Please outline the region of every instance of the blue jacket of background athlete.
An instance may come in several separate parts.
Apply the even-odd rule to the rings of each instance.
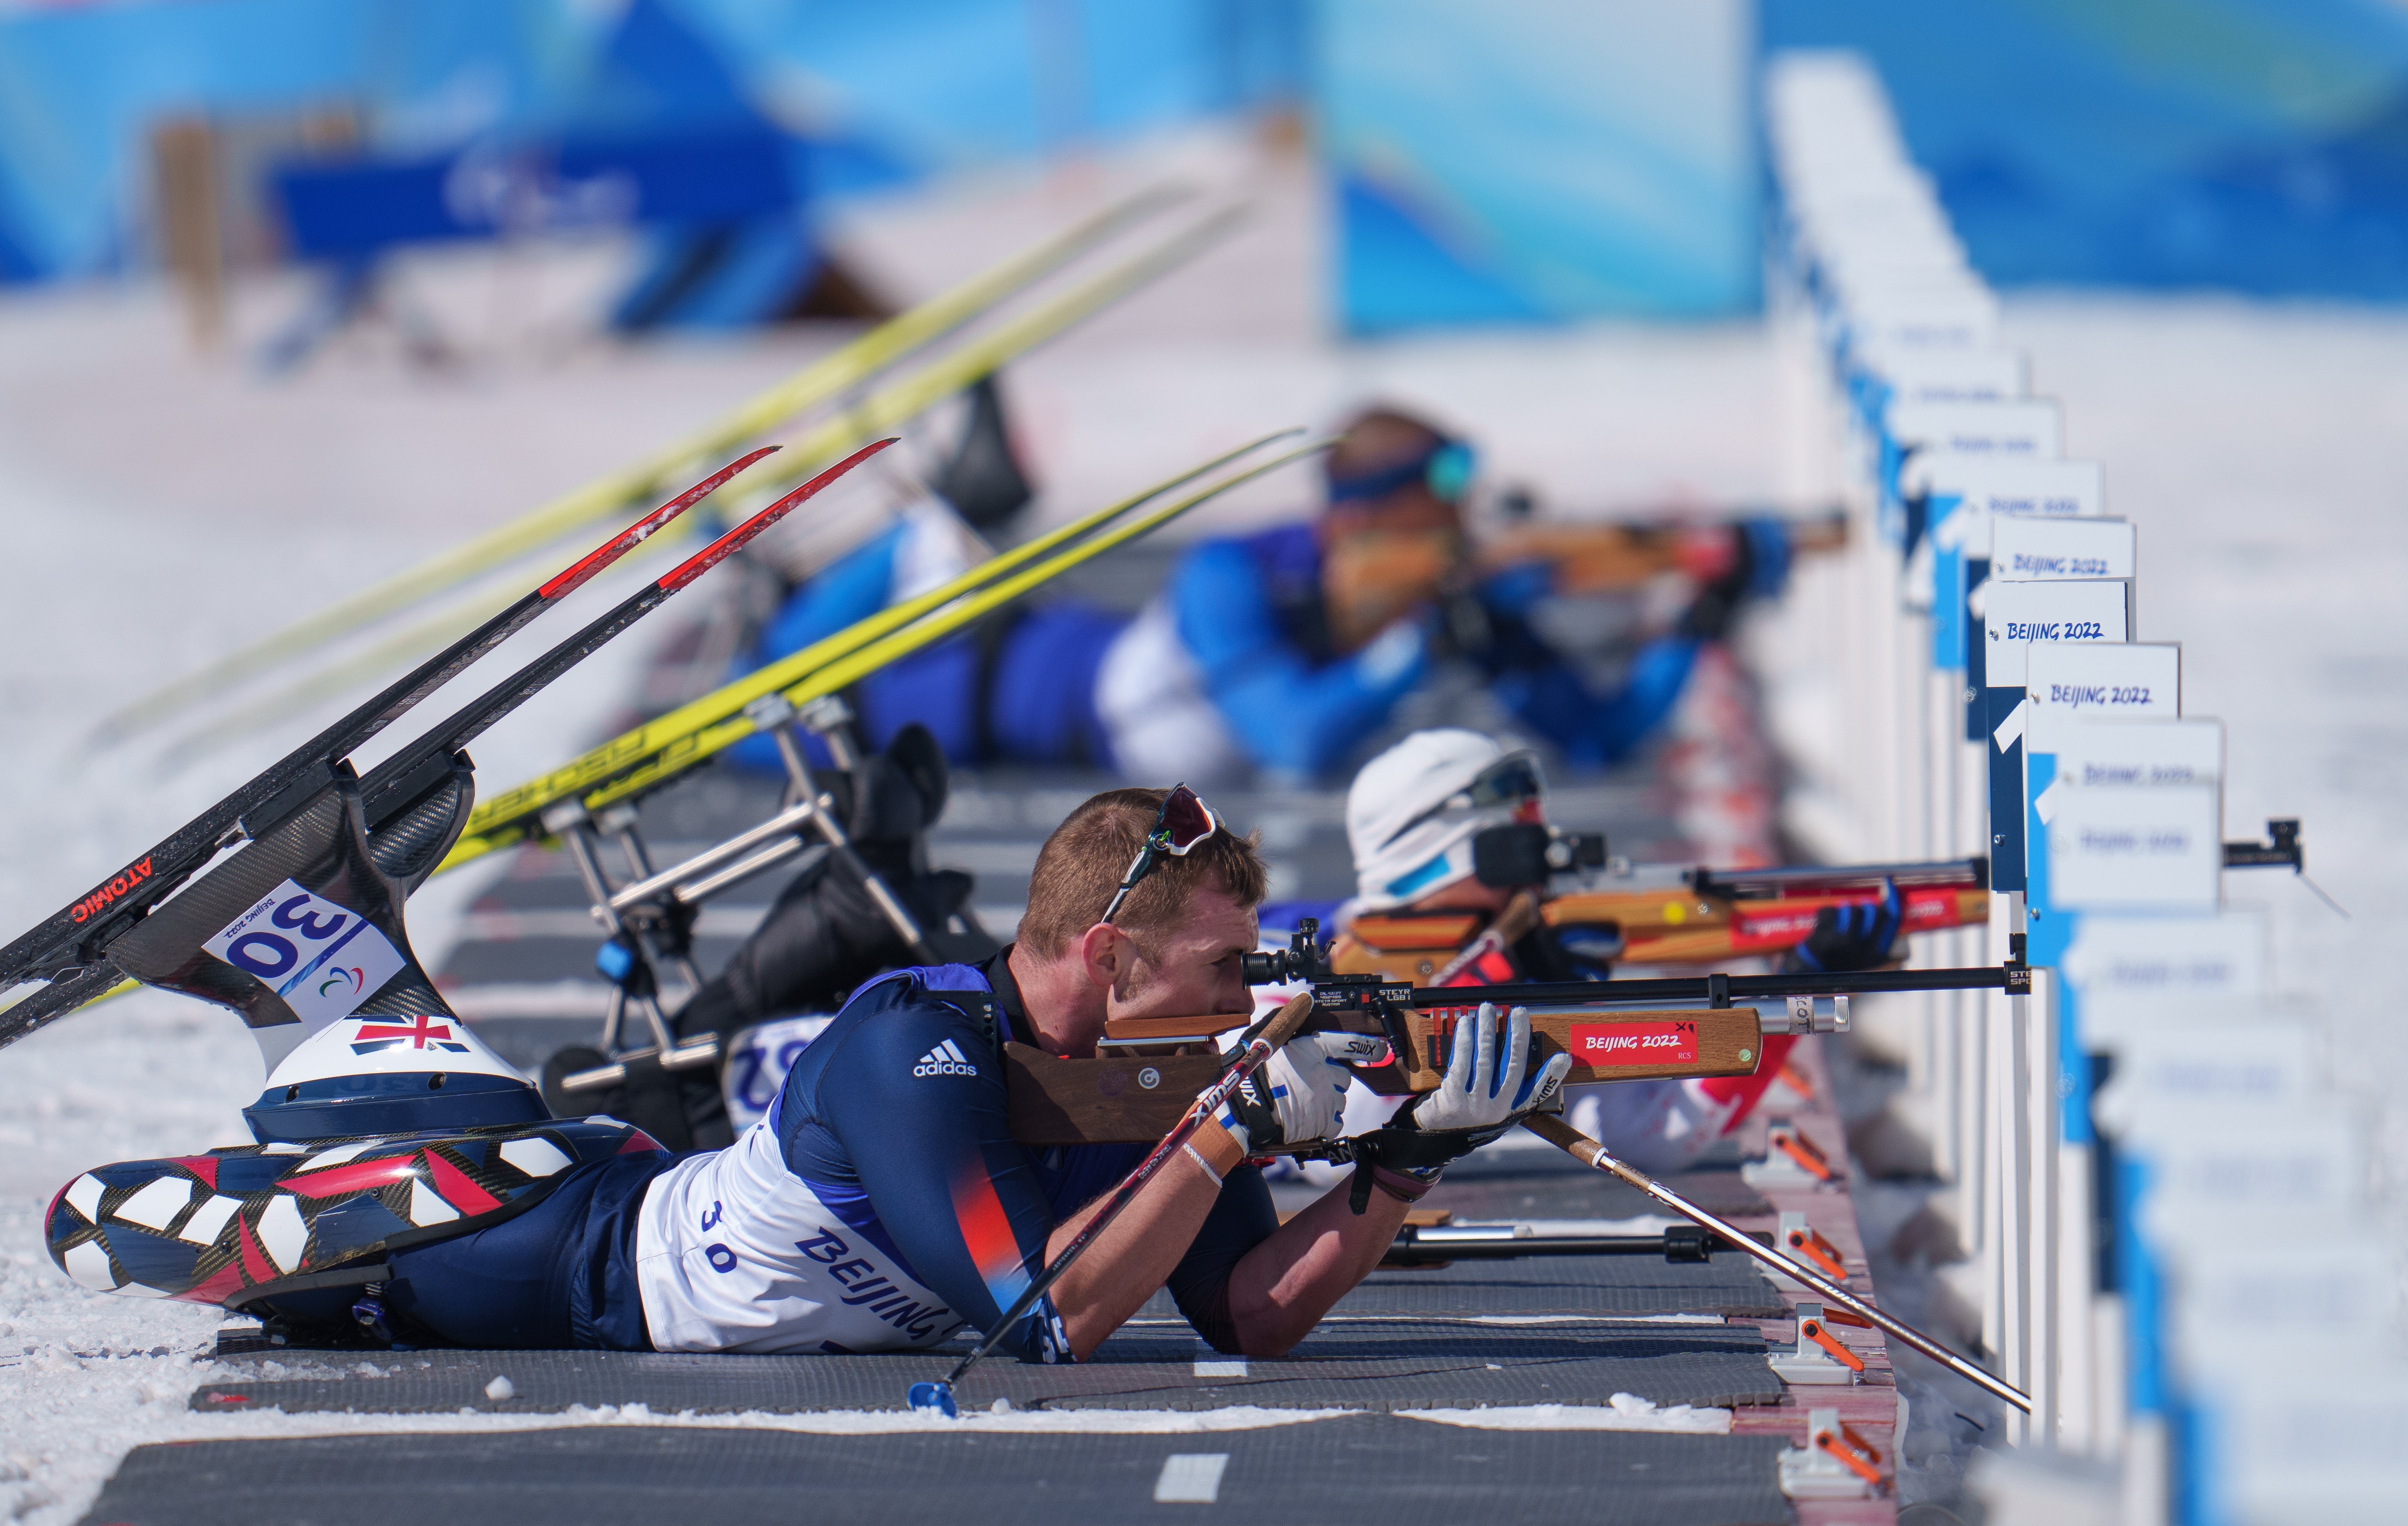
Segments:
[[[1202,671],[1208,693],[1248,753],[1260,765],[1311,777],[1334,770],[1425,675],[1433,634],[1421,626],[1390,631],[1358,652],[1341,656],[1332,652],[1322,586],[1322,552],[1312,525],[1301,524],[1198,545],[1177,567],[1168,590],[1181,640]],[[1487,640],[1465,655],[1485,673],[1494,693],[1529,729],[1554,742],[1576,765],[1598,766],[1623,758],[1656,727],[1676,702],[1700,643],[1677,634],[1659,637],[1642,646],[1619,691],[1599,695],[1530,627],[1528,613],[1548,590],[1551,570],[1534,566],[1501,571],[1473,591],[1488,628]]]

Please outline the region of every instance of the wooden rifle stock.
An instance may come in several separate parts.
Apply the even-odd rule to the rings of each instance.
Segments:
[[[1818,913],[1825,908],[1879,902],[1884,892],[1875,885],[1753,899],[1724,899],[1689,890],[1572,892],[1547,901],[1542,915],[1550,928],[1594,927],[1616,929],[1622,938],[1620,959],[1639,963],[1705,963],[1795,949],[1813,933]],[[1903,931],[1912,933],[1978,925],[1987,921],[1989,895],[1984,886],[1899,886]]]
[[[1327,550],[1323,575],[1335,650],[1351,652],[1412,608],[1512,568],[1538,563],[1551,568],[1553,593],[1571,597],[1638,590],[1663,574],[1683,574],[1705,582],[1721,575],[1731,567],[1737,525],[1727,521],[1675,523],[1555,523],[1516,525],[1479,544],[1467,546],[1455,531],[1403,532],[1373,529],[1340,537]],[[1784,521],[1793,553],[1800,554],[1842,549],[1847,537],[1844,515],[1829,514]]]
[[[1520,526],[1507,531],[1480,547],[1476,563],[1484,573],[1538,561],[1552,564],[1555,593],[1570,596],[1627,591],[1669,572],[1709,580],[1726,569],[1734,525],[1726,521],[1699,524],[1549,524]],[[1846,537],[1845,516],[1834,514],[1784,521],[1793,553],[1807,554],[1842,549]]]
[[[1213,1045],[1216,1036],[1249,1025],[1252,1016],[1222,1015],[1205,1017],[1128,1019],[1109,1024],[1103,1044],[1109,1052],[1093,1058],[1065,1058],[1016,1043],[1004,1046],[1010,1126],[1015,1140],[1035,1146],[1094,1143],[1151,1143],[1175,1125],[1195,1095],[1220,1073],[1226,1062]],[[1561,1050],[1574,1055],[1567,1084],[1751,1074],[1761,1052],[1760,1021],[1753,1006],[1658,1010],[1543,1008],[1530,1014],[1541,1058]],[[1431,1091],[1439,1085],[1442,1041],[1461,1013],[1444,1009],[1404,1012],[1395,1031],[1369,1013],[1316,1014],[1305,1030],[1365,1031],[1388,1037],[1397,1056],[1391,1065],[1359,1074],[1374,1090],[1392,1095]]]

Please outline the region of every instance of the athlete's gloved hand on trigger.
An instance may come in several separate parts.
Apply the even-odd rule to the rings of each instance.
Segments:
[[[1346,1092],[1352,1077],[1348,1065],[1370,1062],[1385,1054],[1384,1041],[1363,1034],[1321,1033],[1297,1037],[1275,1053],[1224,1103],[1218,1120],[1249,1153],[1338,1137]]]
[[[1779,521],[1749,518],[1734,527],[1732,565],[1723,574],[1705,585],[1677,624],[1677,633],[1700,641],[1720,641],[1727,637],[1745,601],[1776,597],[1784,584],[1792,554],[1787,530]]]
[[[1792,968],[1823,972],[1848,972],[1873,970],[1896,959],[1902,924],[1902,906],[1895,882],[1885,881],[1885,894],[1880,901],[1823,908],[1817,913],[1814,929],[1790,957]]]
[[[1534,1071],[1529,1067],[1533,1053],[1528,1009],[1519,1006],[1501,1015],[1493,1003],[1483,1003],[1469,1022],[1458,1022],[1451,1038],[1448,1066],[1437,1089],[1414,1099],[1397,1116],[1422,1132],[1480,1133],[1479,1144],[1494,1138],[1525,1114],[1547,1103],[1559,1089],[1571,1063],[1569,1054],[1557,1053]]]
[[[1447,1068],[1437,1089],[1414,1099],[1385,1128],[1354,1138],[1354,1154],[1357,1163],[1356,1209],[1368,1198],[1369,1168],[1383,1167],[1433,1183],[1443,1164],[1499,1137],[1521,1117],[1554,1101],[1571,1064],[1569,1054],[1557,1053],[1532,1070],[1533,1044],[1527,1008],[1501,1015],[1493,1003],[1483,1003],[1472,1018],[1458,1023],[1452,1037]]]

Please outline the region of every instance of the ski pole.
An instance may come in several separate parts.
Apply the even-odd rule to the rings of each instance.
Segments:
[[[1821,1296],[1826,1302],[1845,1308],[1957,1375],[2029,1415],[2032,1405],[2028,1395],[1838,1284],[1778,1254],[1723,1219],[1617,1159],[1599,1144],[1552,1115],[1532,1115],[1523,1119],[1524,1127],[1589,1166],[1614,1176]]]
[[[1125,1177],[1101,1209],[999,1317],[982,1340],[939,1380],[911,1384],[907,1399],[911,1409],[957,1416],[953,1388],[975,1363],[990,1353],[1114,1220],[1152,1178],[1191,1138],[1237,1088],[1304,1026],[1315,1008],[1310,992],[1299,994],[1251,1030],[1218,1081],[1198,1095],[1180,1121],[1145,1159]]]

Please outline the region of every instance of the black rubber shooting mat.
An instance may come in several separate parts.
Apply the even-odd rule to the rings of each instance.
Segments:
[[[1753,1326],[1580,1322],[1534,1328],[1420,1318],[1326,1323],[1288,1359],[1228,1360],[1202,1346],[1184,1326],[1124,1331],[1085,1364],[1049,1366],[991,1359],[960,1385],[963,1406],[982,1408],[1002,1398],[1020,1409],[1205,1410],[1227,1406],[1390,1410],[1562,1404],[1598,1406],[1622,1391],[1665,1404],[1777,1404],[1784,1387],[1768,1366],[1766,1342]],[[940,1376],[959,1355],[959,1347],[922,1354],[758,1356],[580,1351],[277,1352],[236,1362],[259,1371],[256,1378],[202,1384],[190,1398],[191,1408],[214,1414],[274,1408],[292,1413],[561,1412],[574,1406],[644,1404],[659,1414],[904,1409],[910,1384]],[[498,1402],[486,1393],[495,1377],[508,1377],[513,1392]]]
[[[916,1432],[841,1436],[738,1429],[618,1426],[451,1434],[376,1434],[146,1446],[128,1454],[85,1519],[87,1525],[323,1526],[596,1526],[602,1523],[875,1522],[877,1526],[1062,1526],[1068,1522],[1161,1519],[1259,1526],[1375,1519],[1384,1526],[1461,1526],[1509,1512],[1516,1522],[1598,1526],[1746,1526],[1792,1519],[1775,1480],[1781,1438],[1595,1432],[1492,1432],[1366,1415],[1238,1432],[1155,1434]]]
[[[1672,1263],[1647,1256],[1540,1257],[1374,1272],[1339,1302],[1331,1313],[1340,1316],[1467,1315],[1498,1317],[1563,1315],[1598,1317],[1688,1313],[1781,1318],[1791,1309],[1743,1253],[1723,1249],[1705,1263]],[[1146,1306],[1147,1315],[1175,1313],[1167,1293]]]

